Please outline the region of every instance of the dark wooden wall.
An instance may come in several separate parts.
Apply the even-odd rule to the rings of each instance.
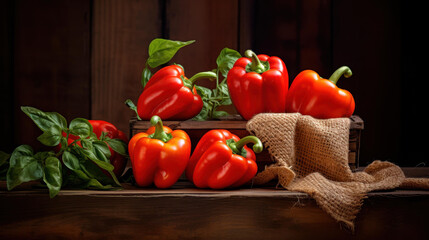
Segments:
[[[222,48],[227,47],[243,52],[250,48],[256,52],[280,56],[287,65],[291,81],[303,69],[315,69],[321,76],[328,77],[334,70],[342,65],[349,65],[355,74],[352,78],[340,80],[338,85],[354,94],[357,105],[355,114],[360,115],[365,122],[361,143],[361,163],[365,164],[375,159],[388,160],[404,166],[413,166],[428,162],[424,149],[425,142],[415,135],[425,137],[428,132],[423,114],[427,102],[423,83],[426,79],[420,57],[424,59],[427,48],[420,31],[424,29],[423,8],[404,0],[399,1],[293,0],[132,0],[121,1],[105,0],[10,0],[1,3],[1,37],[0,41],[1,65],[1,150],[10,152],[15,147],[24,143],[39,146],[35,138],[41,133],[20,110],[18,106],[29,105],[48,111],[57,111],[70,120],[76,117],[108,120],[127,132],[129,118],[134,115],[123,103],[125,99],[130,98],[136,101],[141,91],[140,76],[147,53],[148,44],[153,38],[162,37],[177,40],[197,40],[193,44],[182,49],[172,61],[184,65],[187,76],[215,68],[215,60]]]

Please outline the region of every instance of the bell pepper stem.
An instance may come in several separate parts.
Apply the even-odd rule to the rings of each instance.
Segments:
[[[155,131],[151,136],[150,134],[150,138],[154,139],[158,139],[164,142],[166,142],[171,139],[171,136],[164,132],[163,124],[161,118],[158,116],[154,115],[150,120],[151,125],[154,126],[155,126]]]
[[[191,88],[192,90],[197,80],[202,79],[213,79],[217,77],[216,73],[209,71],[205,71],[207,72],[201,72],[194,75],[189,79],[188,80],[191,84]]]
[[[255,153],[259,153],[262,152],[263,148],[263,145],[261,141],[255,136],[247,136],[243,138],[236,142],[231,144],[230,147],[231,147],[233,151],[241,152],[242,148],[247,144],[249,143],[253,143],[253,150]]]
[[[330,81],[336,85],[341,76],[345,76],[343,77],[348,78],[352,76],[352,72],[350,68],[346,66],[343,66],[339,68],[330,76],[329,81]]]
[[[266,71],[265,67],[261,62],[255,53],[251,50],[246,50],[245,52],[245,56],[252,59],[250,60],[252,61],[250,67],[251,70],[258,73],[261,73]]]

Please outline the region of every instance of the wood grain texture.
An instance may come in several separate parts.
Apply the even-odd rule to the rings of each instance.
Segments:
[[[322,76],[328,77],[333,70],[332,61],[332,20],[331,15],[332,1],[328,0],[321,1],[319,0],[308,0],[306,1],[298,1],[299,3],[298,12],[299,10],[298,21],[299,25],[298,32],[299,36],[298,57],[299,72],[306,69],[311,69],[317,72]]]
[[[80,0],[74,1],[32,0],[2,1],[2,31],[5,36],[0,43],[2,50],[2,85],[5,114],[1,135],[14,141],[1,143],[3,150],[10,151],[21,143],[39,147],[36,137],[41,133],[19,109],[19,105],[31,105],[47,111],[58,111],[70,118],[79,117],[101,118],[112,122],[127,132],[128,120],[135,114],[122,104],[126,97],[136,101],[141,91],[140,77],[150,40],[156,37],[163,37],[181,40],[196,39],[196,43],[182,49],[172,62],[181,62],[185,65],[187,76],[215,67],[215,59],[223,46],[243,51],[250,48],[256,52],[280,56],[288,67],[290,82],[302,69],[311,68],[317,70],[322,77],[327,77],[340,65],[349,65],[355,74],[352,78],[340,80],[339,87],[349,90],[356,99],[356,114],[361,116],[368,125],[362,137],[362,158],[365,164],[375,159],[390,160],[404,166],[427,165],[425,142],[415,137],[415,133],[427,135],[428,130],[415,120],[420,118],[425,105],[425,89],[420,83],[422,75],[418,69],[424,69],[424,54],[428,46],[421,36],[425,21],[424,7],[405,1],[355,1],[309,0],[305,1],[289,0],[241,0],[203,1],[144,0],[122,1]],[[229,107],[230,112],[235,113],[235,108]],[[209,87],[211,82],[203,82]]]
[[[0,146],[2,146],[2,151],[8,152],[12,152],[14,148],[14,143],[11,139],[14,133],[14,121],[13,90],[14,92],[13,83],[13,28],[15,5],[13,0],[9,0],[1,2],[0,13],[0,36],[2,36],[0,39],[0,88],[2,92],[0,96],[0,111],[3,115],[0,119],[0,134],[5,137],[0,138]],[[7,116],[9,117],[2,117]]]
[[[108,1],[97,0],[93,2],[93,6],[92,44],[91,71],[91,97],[92,101],[91,116],[92,119],[102,119],[112,123],[120,129],[126,132],[128,128],[128,121],[135,113],[125,106],[124,101],[129,98],[136,103],[140,94],[143,89],[141,85],[141,74],[146,60],[148,56],[148,48],[150,41],[162,35],[161,30],[161,15],[159,7],[159,1],[153,0],[123,1]]]
[[[180,53],[174,57],[174,61],[184,66],[186,75],[190,77],[198,72],[207,71],[217,68],[216,59],[223,48],[226,47],[238,50],[238,0],[220,0],[216,1],[204,0],[184,0],[180,1],[167,1],[166,16],[167,14],[168,36],[171,39],[184,41],[191,40],[197,40],[193,44],[180,50]]]
[[[419,105],[421,101],[413,101],[412,97],[421,95],[416,92],[417,88],[413,91],[406,87],[409,79],[415,79],[409,76],[417,68],[413,63],[419,61],[399,57],[403,52],[406,56],[412,52],[416,53],[421,51],[417,29],[411,30],[409,35],[403,35],[401,31],[408,31],[409,27],[416,27],[423,24],[410,20],[422,15],[416,13],[406,14],[405,10],[407,6],[417,10],[418,7],[404,1],[393,1],[383,0],[374,2],[366,0],[357,2],[345,1],[333,1],[332,9],[333,27],[332,37],[333,45],[333,64],[335,68],[345,65],[349,66],[353,72],[353,76],[348,79],[340,79],[337,86],[348,90],[353,94],[356,104],[355,114],[359,115],[367,122],[365,131],[362,135],[362,164],[365,165],[375,159],[387,160],[398,163],[403,166],[415,166],[420,162],[428,162],[421,158],[407,158],[407,154],[411,155],[417,151],[423,152],[425,147],[422,146],[420,139],[406,135],[412,132],[428,131],[415,122],[416,116],[411,115],[415,112],[409,107]],[[405,38],[411,42],[406,43],[402,42]],[[416,127],[420,130],[408,131]],[[406,72],[402,72],[406,66]]]
[[[29,186],[6,193],[4,182],[0,182],[0,225],[0,238],[5,239],[119,239],[258,239],[361,239],[392,238],[421,239],[429,233],[427,215],[429,211],[427,204],[429,200],[429,192],[402,190],[369,193],[356,220],[356,231],[352,234],[319,208],[314,200],[307,194],[272,188],[247,188],[235,190],[215,190],[197,189],[188,186],[162,190],[151,188],[138,188],[128,185],[121,191],[62,190],[54,199],[49,199],[47,191],[39,189],[28,189]]]
[[[239,0],[219,0],[215,1],[207,0],[182,0],[180,1],[167,1],[166,11],[168,30],[167,35],[170,39],[183,41],[196,40],[196,42],[184,48],[173,58],[172,62],[178,63],[184,66],[185,74],[188,78],[199,72],[208,71],[217,68],[216,59],[223,48],[227,47],[239,51],[238,46],[239,37],[238,28],[239,21],[238,17],[239,9]],[[207,79],[202,79],[196,84],[210,88],[215,88],[215,82]],[[223,110],[232,113],[237,113],[233,105],[219,107],[218,110]]]
[[[299,5],[300,1],[295,1],[289,0],[285,1],[279,0],[255,0],[254,3],[253,22],[249,23],[252,27],[252,46],[251,46],[255,53],[259,54],[263,53],[272,56],[280,57],[284,61],[289,73],[289,84],[300,69],[299,62],[300,53],[299,50],[300,41],[299,34],[299,16],[300,12]]]
[[[21,0],[15,2],[14,27],[13,92],[15,130],[13,134],[15,145],[24,144],[29,144],[33,146],[40,146],[36,139],[41,133],[37,126],[20,110],[20,106],[32,106],[45,111],[55,111],[63,115],[69,120],[78,117],[88,118],[90,114],[90,48],[89,44],[90,34],[90,3],[84,0],[74,1],[70,0],[62,1],[33,1]]]

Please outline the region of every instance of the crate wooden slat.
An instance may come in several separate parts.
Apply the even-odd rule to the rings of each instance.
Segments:
[[[227,129],[241,138],[250,134],[246,129],[246,125],[247,121],[243,120],[239,115],[234,115],[221,119],[223,120],[203,121],[196,121],[192,120],[180,121],[163,121],[163,124],[173,129],[180,129],[187,132],[191,139],[193,150],[201,137],[208,131],[212,129]],[[349,164],[352,170],[355,170],[359,165],[359,157],[361,133],[364,128],[364,122],[359,116],[354,115],[350,117],[349,154]],[[151,126],[149,121],[139,121],[135,118],[130,120],[130,136],[132,136],[139,132],[146,131]],[[265,166],[271,164],[273,161],[267,150],[263,150],[261,153],[257,154],[257,159],[258,169],[261,170],[265,168]]]

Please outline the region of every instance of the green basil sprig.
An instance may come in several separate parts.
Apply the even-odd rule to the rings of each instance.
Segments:
[[[8,191],[23,183],[30,181],[40,180],[47,186],[51,198],[55,197],[62,187],[68,186],[72,187],[96,189],[112,189],[121,187],[120,183],[113,172],[114,168],[109,159],[111,155],[109,145],[115,151],[123,155],[127,155],[126,148],[126,143],[117,139],[110,139],[104,134],[99,138],[97,138],[89,121],[83,118],[76,118],[72,120],[68,126],[65,118],[57,112],[44,112],[38,109],[31,107],[21,107],[21,109],[43,132],[37,139],[44,145],[53,147],[61,144],[61,148],[56,151],[44,151],[35,153],[30,145],[22,145],[16,148],[11,155],[1,152],[0,157],[0,167],[7,165],[7,158],[9,158],[8,169],[6,175],[7,185]],[[69,144],[69,135],[77,136],[78,138]]]
[[[188,41],[184,42],[171,40],[167,39],[157,38],[152,40],[149,46],[148,53],[149,51],[149,56],[146,62],[145,67],[142,72],[142,86],[144,87],[149,80],[152,74],[149,68],[155,68],[170,61],[174,56],[180,48],[191,44],[195,42],[195,40]]]
[[[226,81],[228,72],[233,66],[236,61],[241,57],[240,53],[232,49],[224,48],[220,53],[216,60],[218,68],[213,71],[217,74],[216,83],[216,88],[211,89],[196,85],[197,92],[201,97],[203,101],[203,108],[199,114],[192,119],[202,121],[212,119],[218,119],[223,116],[227,116],[229,114],[225,111],[220,111],[216,109],[220,106],[232,105]]]

